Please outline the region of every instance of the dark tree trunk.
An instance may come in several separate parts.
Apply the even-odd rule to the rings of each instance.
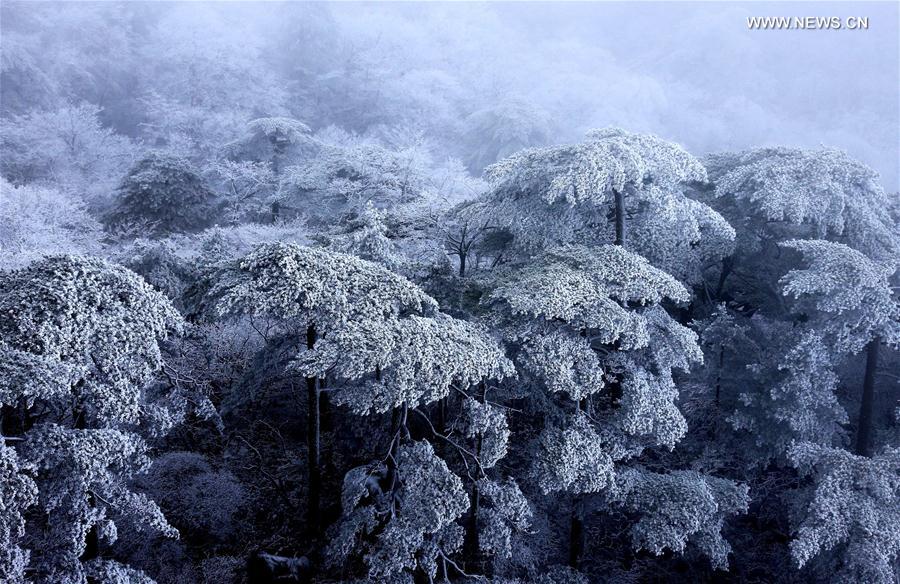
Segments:
[[[86,535],[85,544],[85,548],[80,557],[80,562],[85,562],[97,558],[99,554],[99,537],[97,525],[93,524],[89,529]],[[81,402],[73,409],[73,427],[77,430],[83,430],[87,429],[87,423],[85,407]],[[91,507],[95,506],[94,494],[88,493],[87,498],[88,505]],[[84,381],[82,378],[75,386],[76,391],[84,385]]]
[[[467,254],[462,252],[458,254],[459,260],[459,277],[465,277],[466,268],[466,264]]]
[[[306,378],[308,415],[307,424],[308,476],[309,483],[308,488],[307,515],[308,531],[309,535],[314,537],[319,534],[320,523],[319,516],[321,484],[320,457],[320,392],[317,377]],[[314,325],[310,325],[307,330],[307,349],[313,350],[317,337],[317,332]]]
[[[480,497],[478,483],[473,483],[471,515],[467,527],[465,538],[465,550],[466,558],[473,564],[477,563],[479,559],[480,542],[478,526],[478,519],[480,508]]]
[[[725,350],[724,345],[720,347],[718,358],[718,366],[716,375],[715,398],[715,405],[718,410],[720,405],[721,383],[721,374],[724,362],[724,356]]]
[[[272,162],[272,168],[273,172],[276,177],[280,177],[280,162],[281,154],[279,151],[279,147],[275,142],[272,142],[274,154]],[[270,207],[272,218],[272,222],[274,223],[278,221],[281,215],[280,202],[276,200],[271,203]],[[280,185],[278,190],[280,191]]]
[[[277,222],[280,216],[280,203],[277,201],[273,201],[270,206],[272,218],[272,223]]]
[[[99,553],[99,537],[98,530],[96,525],[92,525],[86,535],[85,548],[80,558],[80,562],[86,562],[98,557]],[[90,507],[94,507],[95,503],[93,495],[89,494],[88,497],[88,504]]]
[[[479,519],[480,507],[480,493],[477,480],[472,483],[471,515],[468,522],[465,536],[464,547],[464,552],[469,563],[474,566],[478,566],[481,562],[480,547]],[[472,446],[474,455],[480,460],[482,445],[482,436],[476,434]],[[483,405],[486,400],[486,395],[487,391],[485,382],[482,381],[479,385],[479,390],[477,396],[478,401]],[[475,470],[479,479],[484,476],[480,466]]]
[[[583,496],[579,494],[574,494],[572,498],[570,521],[569,554],[569,566],[574,569],[578,569],[583,551],[584,529],[583,512]],[[576,411],[585,411],[587,403],[587,398],[576,402]]]
[[[625,244],[625,213],[624,194],[618,190],[614,190],[615,214],[615,245],[624,246]]]
[[[733,259],[729,256],[722,259],[722,266],[716,289],[715,296],[717,301],[721,300],[726,280],[732,271],[733,267]]]
[[[879,347],[881,340],[877,335],[869,343],[867,347],[867,357],[859,415],[856,448],[856,455],[869,457],[872,453],[871,438],[873,421],[874,391],[875,377],[878,364],[878,357]]]
[[[408,410],[407,404],[404,404],[394,409],[392,413],[391,428],[391,437],[392,441],[390,447],[388,460],[387,485],[389,490],[393,491],[397,485],[397,474],[398,454],[400,445],[405,435]],[[380,379],[380,370],[376,374]]]
[[[583,551],[584,537],[584,526],[582,514],[582,495],[574,495],[573,498],[570,523],[569,566],[575,569],[579,568]]]
[[[448,397],[443,397],[438,402],[438,417],[437,426],[438,430],[442,433],[446,433],[447,417],[447,403]]]
[[[467,527],[464,544],[466,557],[472,564],[477,564],[480,559],[479,514],[480,510],[480,494],[477,481],[472,483],[472,497],[471,514]],[[476,436],[475,443],[474,452],[476,456],[480,456],[481,444],[481,438]]]

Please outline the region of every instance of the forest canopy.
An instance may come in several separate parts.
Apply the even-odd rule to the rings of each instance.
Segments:
[[[619,4],[555,6],[180,2],[34,3],[7,1],[0,8],[0,582],[9,584],[356,583],[818,582],[893,583],[900,579],[900,225],[896,35],[848,39],[845,62],[883,56],[877,77],[825,82],[822,63],[792,78],[778,65],[841,52],[818,39],[773,42],[720,31],[743,26],[744,6],[691,8],[678,17],[700,36],[664,30],[647,14],[643,26],[661,33],[654,43]],[[880,5],[872,16],[897,19],[897,6]],[[693,64],[715,44],[718,52],[699,72]],[[673,9],[653,4],[655,18],[666,19]]]

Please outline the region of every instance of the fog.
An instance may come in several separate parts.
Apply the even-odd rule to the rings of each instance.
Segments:
[[[531,584],[783,582],[900,583],[900,230],[897,3],[582,3],[0,2],[0,584],[106,584]]]
[[[249,110],[258,115],[292,114],[317,129],[332,123],[357,132],[373,132],[380,125],[416,127],[439,145],[440,152],[470,160],[480,138],[464,121],[474,112],[508,100],[527,104],[534,119],[520,123],[547,128],[526,142],[560,143],[579,139],[587,129],[613,125],[632,131],[651,132],[682,144],[695,154],[772,145],[840,147],[881,173],[886,190],[898,189],[898,6],[894,3],[624,3],[430,4],[173,3],[27,4],[3,3],[4,110],[12,111],[58,99],[95,102],[104,107],[104,120],[123,133],[140,137],[149,95],[181,101],[192,84],[214,110]],[[868,16],[869,30],[748,30],[749,16]],[[16,95],[16,69],[36,64],[45,94]],[[176,70],[191,61],[203,80]],[[472,165],[475,172],[491,159]]]

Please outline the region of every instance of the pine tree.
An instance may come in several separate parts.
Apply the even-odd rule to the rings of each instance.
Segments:
[[[798,567],[803,567],[815,560],[820,563],[813,574],[848,582],[869,582],[886,584],[896,581],[896,560],[900,551],[900,451],[891,447],[873,457],[856,456],[841,449],[835,449],[808,443],[797,443],[790,451],[791,460],[801,474],[812,479],[811,492],[791,546],[791,554]]]
[[[889,278],[894,272],[895,266],[885,267],[872,261],[861,253],[843,244],[814,240],[791,240],[783,246],[799,251],[808,267],[789,271],[781,280],[785,295],[791,295],[799,299],[799,308],[812,313],[811,323],[826,336],[829,345],[836,354],[856,353],[865,348],[867,356],[857,433],[856,450],[857,455],[868,456],[872,451],[871,443],[875,386],[879,347],[883,342],[894,347],[900,347],[900,304],[894,297]]]
[[[477,526],[493,520],[494,537],[507,541],[514,529],[524,529],[527,503],[514,495],[514,484],[507,481],[505,489],[495,484],[488,473],[506,453],[508,434],[504,412],[485,400],[485,382],[502,380],[515,372],[500,346],[483,327],[438,313],[431,316],[410,316],[347,323],[316,345],[314,350],[300,357],[298,365],[303,374],[317,376],[329,375],[334,400],[363,415],[392,412],[390,439],[384,461],[349,472],[343,487],[358,492],[368,489],[372,499],[360,507],[358,499],[343,503],[344,517],[339,527],[341,545],[332,548],[332,561],[341,562],[357,547],[367,550],[365,558],[371,578],[422,571],[434,579],[439,561],[443,572],[456,563],[452,558],[466,539],[468,558],[479,552],[509,554],[508,548],[489,540],[482,546]],[[423,530],[418,520],[410,517],[435,513],[427,507],[436,503],[430,498],[415,499],[415,507],[404,493],[408,487],[404,473],[447,472],[456,480],[433,479],[448,490],[433,496],[442,499],[455,498],[457,479],[441,458],[428,462],[433,453],[429,442],[410,443],[410,413],[425,422],[429,430],[428,438],[450,449],[469,478],[471,491],[470,529],[464,533],[456,522],[470,508],[468,495],[443,526]],[[453,392],[464,396],[458,430],[471,442],[462,444],[434,427],[424,406],[446,399]],[[422,470],[402,465],[403,453],[413,447],[421,451],[414,463],[426,467]],[[494,494],[489,511],[479,514],[482,487]],[[380,509],[375,520],[360,524],[362,514],[370,514],[367,505]],[[377,534],[375,547],[370,550],[361,534]],[[419,558],[413,563],[395,560],[396,555]],[[379,551],[384,545],[393,551],[388,559]],[[402,551],[396,551],[397,542],[406,542]]]
[[[311,222],[324,224],[345,214],[361,212],[369,203],[382,210],[392,211],[421,201],[428,187],[428,153],[415,148],[393,149],[374,142],[355,139],[345,143],[326,143],[309,159],[286,169],[281,195],[285,203],[306,214]]]
[[[226,145],[224,151],[232,158],[239,161],[250,161],[258,163],[268,163],[276,177],[280,176],[288,164],[306,149],[315,148],[315,141],[311,135],[311,129],[304,123],[296,119],[284,117],[264,117],[254,119],[247,123],[242,137]]]
[[[622,465],[654,446],[672,449],[687,431],[686,423],[675,402],[679,393],[672,372],[677,369],[687,371],[692,364],[703,361],[695,334],[672,319],[661,306],[662,301],[686,302],[690,296],[682,284],[641,257],[618,246],[607,245],[595,248],[568,246],[553,249],[502,275],[486,301],[493,311],[492,319],[504,328],[516,351],[516,361],[523,378],[551,398],[543,406],[545,427],[538,440],[534,470],[535,482],[545,494],[561,491],[575,495],[569,547],[570,562],[576,567],[580,556],[582,524],[579,495],[587,493],[615,493]],[[723,562],[722,546],[706,547],[717,566]],[[728,514],[743,508],[736,503]],[[672,475],[667,481],[686,480]],[[704,478],[697,474],[698,490]],[[698,507],[689,512],[703,514]]]
[[[13,584],[26,584],[25,573],[30,557],[30,552],[22,547],[25,530],[25,512],[36,503],[38,491],[34,481],[29,474],[33,469],[27,467],[23,468],[16,451],[5,443],[5,438],[0,432],[0,498],[4,503],[0,510],[0,580]]]
[[[896,260],[898,241],[887,212],[887,196],[879,182],[879,175],[867,166],[849,157],[845,152],[833,149],[807,150],[784,148],[765,148],[741,152],[712,155],[707,162],[711,182],[715,185],[715,197],[723,199],[723,213],[741,234],[752,231],[747,227],[761,219],[783,224],[808,225],[807,238],[834,239],[876,259]]]
[[[303,344],[308,351],[318,350],[323,338],[329,339],[346,326],[373,322],[410,313],[433,313],[436,309],[436,303],[411,283],[380,266],[348,255],[302,247],[295,244],[268,244],[260,246],[246,256],[221,265],[210,278],[211,283],[206,295],[207,310],[215,316],[263,315],[285,321],[299,321],[292,328],[299,344]],[[320,402],[321,386],[318,374],[307,374],[307,450],[309,474],[308,509],[307,523],[311,534],[319,533],[319,509],[321,493],[320,444]]]
[[[695,545],[708,557],[715,568],[727,569],[731,547],[721,534],[725,518],[733,514],[746,512],[749,504],[748,487],[731,481],[706,475],[693,471],[678,471],[662,474],[635,467],[619,474],[612,498],[641,518],[631,528],[634,549],[646,549],[659,556],[667,549],[682,553],[689,542]]]
[[[396,245],[389,237],[389,229],[385,221],[385,214],[377,209],[370,201],[334,235],[329,237],[329,247],[335,251],[354,255],[360,258],[380,264],[393,271],[400,271],[404,266],[405,262]]]
[[[151,152],[135,164],[118,187],[118,198],[115,206],[104,218],[107,227],[114,231],[160,237],[174,233],[187,233],[196,232],[211,225],[215,216],[214,201],[215,195],[211,192],[197,172],[187,160],[160,152]]]
[[[784,148],[765,148],[741,152],[712,155],[706,160],[712,190],[700,194],[700,198],[724,216],[736,231],[735,254],[724,258],[714,296],[724,300],[723,294],[735,298],[769,314],[776,314],[784,308],[780,301],[779,277],[794,266],[784,263],[791,258],[780,251],[777,244],[794,238],[823,239],[843,243],[875,260],[895,263],[900,255],[900,241],[888,212],[888,197],[879,183],[877,173],[838,149],[806,150]]]
[[[751,332],[751,336],[761,335],[762,339],[758,344],[767,346],[767,350],[750,357],[749,370],[751,375],[749,380],[744,380],[736,400],[732,402],[728,420],[736,430],[745,431],[750,443],[759,449],[754,456],[757,463],[763,465],[773,458],[783,459],[793,441],[809,441],[824,445],[831,445],[839,441],[844,432],[843,427],[848,421],[847,413],[835,394],[839,380],[835,370],[835,354],[823,341],[820,334],[813,330],[795,330],[783,324],[776,324],[765,330]],[[772,344],[771,338],[778,338],[778,343]]]
[[[707,178],[703,165],[679,146],[651,135],[632,134],[616,128],[589,132],[585,141],[579,144],[524,150],[487,168],[485,174],[493,188],[487,196],[492,215],[500,218],[513,234],[515,247],[527,252],[540,251],[548,246],[571,243],[594,245],[614,242],[642,255],[655,265],[681,278],[694,280],[705,265],[728,254],[734,234],[725,220],[706,205],[686,198],[683,191],[688,184],[705,182]]]
[[[155,503],[144,495],[131,490],[129,479],[149,466],[148,447],[136,430],[153,434],[152,424],[165,415],[164,401],[154,403],[145,388],[162,365],[160,343],[180,326],[180,316],[163,296],[130,271],[100,260],[60,255],[39,261],[21,270],[5,273],[0,282],[0,370],[0,402],[3,408],[3,434],[17,438],[13,445],[25,475],[16,479],[24,490],[19,503],[27,502],[31,476],[37,488],[36,504],[41,513],[30,515],[23,540],[30,550],[40,552],[33,567],[43,582],[84,582],[96,567],[101,546],[115,543],[119,523],[178,537]],[[14,462],[6,446],[4,460]]]

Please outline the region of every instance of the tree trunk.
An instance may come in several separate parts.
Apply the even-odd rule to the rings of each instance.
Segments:
[[[477,563],[479,558],[480,542],[478,526],[478,519],[480,507],[480,495],[477,481],[472,486],[472,503],[470,520],[469,520],[465,536],[465,554],[468,561],[473,565]]]
[[[404,430],[407,418],[407,405],[405,402],[403,405],[396,408],[392,411],[391,432],[391,436],[392,442],[390,446],[390,454],[388,458],[388,469],[387,478],[388,488],[392,491],[395,489],[397,481],[397,467],[399,447],[404,436]],[[380,370],[377,375],[380,379]]]
[[[471,512],[465,536],[464,549],[467,560],[471,565],[476,566],[481,563],[479,523],[480,501],[480,493],[477,480],[472,483],[472,499]],[[476,434],[472,446],[474,455],[480,461],[483,440],[481,435]],[[478,400],[482,405],[485,403],[487,390],[483,380],[479,385]],[[476,471],[477,479],[483,478],[483,473],[479,465]]]
[[[625,246],[625,213],[624,194],[617,190],[613,190],[615,206],[615,245],[621,246]]]
[[[718,366],[716,375],[715,396],[715,406],[718,411],[720,404],[721,382],[721,374],[724,362],[724,357],[725,349],[723,344],[720,348],[718,358]]]
[[[583,508],[583,495],[576,494],[572,496],[572,504],[570,520],[569,561],[569,566],[577,570],[579,567],[583,551],[584,535]],[[587,397],[576,402],[576,411],[585,411],[587,404]]]
[[[466,258],[467,254],[462,252],[458,253],[459,261],[459,277],[465,277],[466,265]]]
[[[86,562],[94,559],[99,556],[99,538],[98,529],[96,524],[91,526],[86,535],[85,548],[82,554],[79,558],[81,562]],[[88,505],[91,507],[95,507],[94,495],[88,494]]]
[[[85,548],[79,559],[82,563],[94,559],[99,556],[99,537],[97,525],[93,524],[89,529],[86,535],[85,544]],[[85,406],[79,401],[73,411],[73,427],[77,430],[83,430],[87,429],[87,423],[85,410]],[[87,495],[87,502],[89,507],[93,508],[95,505],[94,495],[89,492]],[[84,385],[83,379],[76,383],[75,388],[78,389]]]
[[[867,356],[862,395],[859,414],[856,447],[856,455],[869,457],[872,453],[871,438],[873,421],[874,391],[875,377],[878,364],[878,355],[881,338],[876,336],[869,343],[867,347]]]
[[[480,546],[479,527],[478,528],[480,505],[480,496],[478,483],[476,480],[472,485],[472,496],[471,515],[467,527],[465,536],[464,549],[467,560],[473,565],[478,563],[479,559]],[[475,438],[474,451],[475,455],[480,457],[481,443],[481,436]]]
[[[584,526],[582,514],[582,495],[573,495],[570,525],[569,566],[574,569],[579,569],[581,558],[583,552],[584,534]]]
[[[277,222],[280,216],[280,203],[277,201],[273,201],[270,206],[271,213],[272,217],[272,221],[273,223]]]
[[[733,267],[733,261],[731,256],[723,258],[721,272],[717,284],[715,295],[717,301],[721,300],[726,280],[732,271]]]
[[[321,485],[320,462],[320,394],[317,377],[308,377],[306,381],[307,387],[307,405],[308,409],[307,428],[308,474],[309,485],[307,507],[308,534],[313,537],[318,535],[320,526],[319,513]],[[307,349],[313,350],[317,337],[317,333],[314,325],[310,325],[307,330]]]
[[[438,414],[437,429],[442,433],[446,433],[447,417],[447,403],[448,397],[443,397],[438,402]]]

